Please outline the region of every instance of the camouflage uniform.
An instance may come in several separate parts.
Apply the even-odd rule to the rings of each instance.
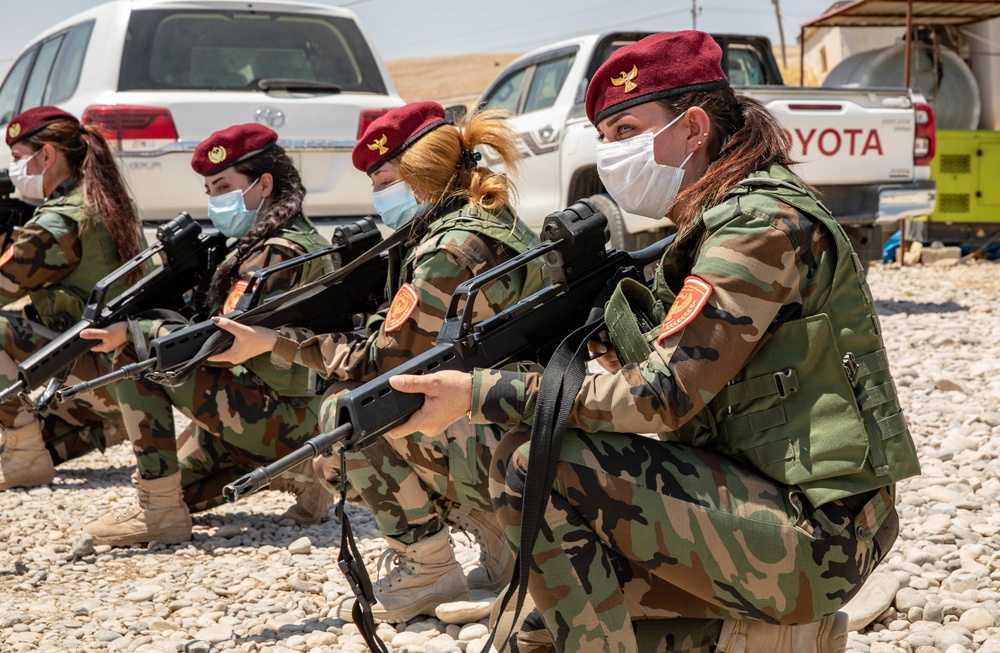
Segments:
[[[0,295],[7,303],[29,295],[31,302],[20,312],[0,311],[0,337],[3,349],[0,353],[0,383],[5,388],[18,380],[17,365],[79,321],[93,286],[121,265],[112,240],[103,220],[84,214],[81,190],[67,182],[35,210],[33,217],[23,228],[15,232],[16,238],[0,259]],[[71,401],[54,404],[39,417],[46,446],[55,464],[81,456],[96,448],[103,450],[117,435],[124,435],[117,403],[110,388],[101,388],[80,395]],[[94,378],[111,370],[109,355],[89,352],[78,359],[66,383],[71,384]],[[0,425],[6,430],[31,419],[18,401],[9,401],[0,406]],[[124,289],[124,282],[109,291],[112,297]]]
[[[472,205],[447,209],[419,229],[411,240],[390,253],[391,266],[386,296],[398,297],[404,284],[414,289],[417,303],[413,313],[395,329],[386,326],[387,308],[370,320],[367,332],[316,335],[300,330],[283,330],[271,358],[279,367],[299,363],[340,381],[367,381],[433,347],[450,299],[458,285],[534,246],[539,240],[509,209],[491,215]],[[372,509],[383,535],[410,544],[440,531],[443,526],[435,500],[442,496],[478,510],[491,511],[486,475],[491,450],[499,440],[500,430],[487,424],[474,427],[462,419],[441,434],[432,437],[419,433],[393,441],[382,438],[364,451],[347,454],[347,477],[366,505]],[[474,307],[477,321],[497,313],[544,286],[546,276],[540,259],[522,269],[485,287]],[[319,424],[324,431],[334,428],[333,395],[323,405]]]
[[[193,511],[222,503],[221,487],[241,474],[290,453],[315,434],[321,392],[315,375],[306,370],[276,370],[264,354],[235,367],[205,364],[178,387],[167,387],[145,379],[121,381],[115,386],[123,417],[136,454],[139,473],[145,479],[162,478],[181,470],[186,502]],[[256,246],[241,263],[239,278],[247,281],[254,272],[329,245],[308,219],[301,215],[290,222],[277,235]],[[326,257],[276,274],[268,279],[264,295],[265,299],[314,280],[332,270],[330,259]],[[175,432],[173,407],[192,420],[192,427],[179,437]],[[135,348],[131,344],[122,349],[115,361],[117,367],[136,360]],[[159,324],[143,324],[144,331],[159,336],[165,327]],[[231,292],[241,294],[243,285],[238,281]]]
[[[619,325],[622,315],[606,310],[613,341],[626,364],[619,373],[588,376],[574,402],[554,486],[534,551],[529,591],[560,651],[639,651],[629,619],[680,618],[659,624],[657,649],[669,642],[673,650],[707,650],[720,624],[703,620],[732,619],[796,625],[816,621],[843,606],[858,590],[893,542],[899,524],[893,508],[895,481],[919,473],[914,446],[901,415],[862,267],[837,222],[784,168],[776,165],[746,181],[682,232],[660,261],[653,296],[635,301],[659,321],[669,306],[663,332]],[[495,451],[490,481],[496,513],[512,542],[517,543],[531,423],[539,376],[478,370],[473,376],[473,423],[519,424]],[[687,286],[711,288],[699,296]]]

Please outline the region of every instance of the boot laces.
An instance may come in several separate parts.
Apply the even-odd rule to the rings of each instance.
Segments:
[[[145,489],[140,486],[135,486],[135,493],[130,501],[129,501],[115,512],[116,519],[120,519],[131,513],[144,510],[149,502],[149,494]]]
[[[404,555],[392,548],[387,548],[380,556],[376,566],[380,573],[384,571],[386,575],[380,578],[375,582],[381,587],[390,588],[402,582],[407,578],[415,576],[415,572],[410,566],[411,560]]]
[[[487,535],[481,523],[473,519],[470,514],[456,511],[453,516],[455,528],[472,537],[479,546],[480,552],[480,563],[487,566],[489,562],[489,554],[487,542]]]

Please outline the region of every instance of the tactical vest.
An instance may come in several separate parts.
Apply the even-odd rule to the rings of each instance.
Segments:
[[[75,236],[81,240],[81,259],[79,265],[68,275],[50,286],[29,291],[32,305],[44,325],[58,332],[62,332],[80,320],[94,285],[121,265],[111,236],[103,219],[93,218],[84,229],[81,224],[85,217],[81,191],[77,186],[66,194],[51,198],[37,207],[31,222],[39,225],[60,241]],[[127,288],[128,280],[121,280],[111,287],[107,296],[110,300]],[[74,226],[70,226],[63,218],[73,221]],[[145,247],[144,237],[140,246]]]
[[[279,394],[288,397],[310,397],[321,393],[324,384],[316,372],[304,366],[294,365],[287,369],[278,369],[271,363],[270,354],[264,354],[247,361],[242,365]],[[329,242],[320,235],[311,221],[305,215],[300,214],[285,225],[279,233],[265,241],[263,245],[274,245],[287,247],[289,242],[299,246],[306,254],[330,246]],[[299,286],[308,284],[333,271],[332,261],[328,255],[312,260],[302,265]]]
[[[836,265],[829,294],[821,307],[805,302],[802,318],[785,322],[731,382],[697,414],[673,433],[661,434],[662,438],[708,447],[739,460],[778,482],[799,487],[814,506],[873,490],[920,473],[916,451],[897,398],[872,297],[861,262],[843,230],[821,203],[784,168],[776,165],[741,182],[722,203],[704,212],[694,229],[686,229],[664,255],[657,269],[652,296],[643,296],[634,283],[619,289],[632,305],[660,321],[675,298],[665,279],[691,267],[691,253],[705,237],[745,213],[760,215],[777,199],[823,223],[836,240]],[[645,360],[660,327],[645,331],[632,320],[622,320],[619,311],[612,311],[616,325],[609,324],[612,340],[629,362]],[[813,293],[813,302],[823,293]]]
[[[419,242],[405,251],[400,265],[395,270],[391,269],[387,283],[387,297],[393,297],[401,285],[412,279],[413,269],[420,260],[441,249],[450,249],[445,243],[446,235],[450,241],[456,232],[475,233],[493,241],[499,242],[520,254],[539,244],[538,235],[516,217],[506,205],[499,213],[490,213],[471,204],[466,204],[460,208],[435,218],[423,228]],[[542,258],[531,261],[525,268],[521,296],[525,297],[548,285],[546,269]],[[493,284],[483,289],[483,293],[491,303],[498,304],[502,298],[493,293],[506,293],[501,284]],[[500,263],[495,252],[483,253],[490,258],[488,267],[494,267]],[[462,252],[452,250],[453,255],[461,260]]]

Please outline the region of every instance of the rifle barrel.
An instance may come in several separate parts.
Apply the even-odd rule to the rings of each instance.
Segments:
[[[137,380],[143,372],[153,367],[156,363],[156,358],[151,358],[136,363],[128,364],[117,370],[88,381],[83,381],[77,384],[59,389],[56,393],[60,401],[65,401],[85,392],[128,378]]]
[[[274,478],[303,462],[320,456],[332,448],[335,444],[351,435],[353,428],[350,423],[346,423],[327,433],[321,434],[307,441],[298,449],[270,464],[256,469],[224,487],[223,494],[227,501],[231,503],[267,487]]]
[[[24,380],[19,380],[0,392],[0,403],[5,403],[8,399],[24,389]]]

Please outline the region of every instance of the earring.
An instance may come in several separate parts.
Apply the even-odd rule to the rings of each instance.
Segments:
[[[709,135],[708,131],[707,133],[706,131],[704,134],[703,132],[703,137],[707,138]]]
[[[704,143],[700,140],[698,142],[697,140],[697,145],[700,146]]]

